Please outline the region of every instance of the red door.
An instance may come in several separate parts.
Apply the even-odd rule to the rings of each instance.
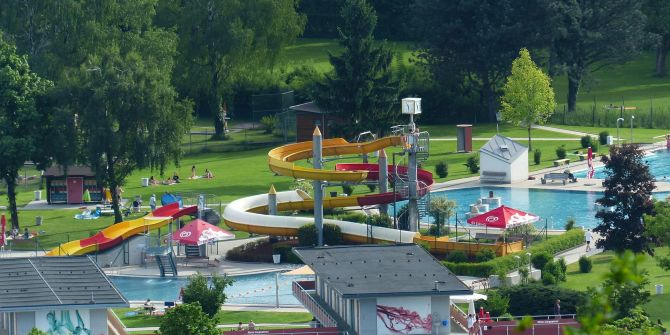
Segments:
[[[67,202],[71,204],[79,204],[83,202],[83,177],[67,177]]]

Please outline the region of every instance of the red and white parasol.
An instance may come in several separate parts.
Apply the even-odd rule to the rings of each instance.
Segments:
[[[187,245],[201,245],[210,242],[233,239],[236,236],[232,233],[210,224],[200,219],[196,219],[172,234],[172,240]]]
[[[535,222],[539,220],[538,216],[521,211],[504,206],[504,205],[490,211],[471,218],[466,221],[470,224],[475,225],[484,226],[488,228],[493,228],[504,229]]]

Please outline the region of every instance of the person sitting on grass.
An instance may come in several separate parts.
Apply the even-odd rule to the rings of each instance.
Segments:
[[[205,171],[204,178],[210,179],[214,178],[213,174],[207,169]]]
[[[180,183],[180,179],[176,171],[173,174],[172,180],[176,183]]]
[[[23,236],[24,239],[28,239],[30,238],[30,234],[28,230],[28,228],[25,228]]]
[[[149,178],[149,185],[156,185],[157,183],[157,182],[153,175]]]
[[[148,298],[144,304],[144,310],[150,314],[148,315],[153,315],[153,313],[155,310],[155,308],[151,302],[150,298],[149,300]]]

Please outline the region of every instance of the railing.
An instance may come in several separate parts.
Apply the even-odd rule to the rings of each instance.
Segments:
[[[292,284],[292,291],[297,300],[301,302],[306,309],[309,310],[324,327],[337,327],[337,323],[332,316],[325,311],[321,306],[307,291],[309,290],[313,291],[316,283],[313,281],[294,281]]]
[[[531,327],[522,332],[517,331],[517,321],[508,321],[504,323],[485,323],[481,326],[486,335],[508,335],[513,334],[536,335],[561,335],[565,334],[565,327],[573,327],[577,328],[580,327],[579,323],[573,319],[564,320],[558,319],[552,320],[544,320],[533,323]]]
[[[461,328],[466,331],[468,331],[467,326],[467,317],[466,313],[462,311],[459,307],[452,303],[451,305],[450,303],[450,315],[452,320]]]

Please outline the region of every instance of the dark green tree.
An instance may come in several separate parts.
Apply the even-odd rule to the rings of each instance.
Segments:
[[[568,111],[575,111],[577,98],[582,80],[594,72],[608,65],[622,63],[629,60],[637,54],[643,40],[643,33],[645,17],[641,9],[641,1],[635,0],[610,0],[602,1],[580,0],[554,0],[551,6],[553,11],[552,18],[553,39],[553,49],[552,53],[555,57],[552,63],[560,65],[567,72],[568,82]]]
[[[179,305],[174,308],[168,309],[161,320],[160,333],[164,335],[216,335],[221,334],[216,328],[215,319],[203,312],[202,308],[198,302],[186,303]]]
[[[39,140],[41,127],[40,122],[43,118],[37,102],[52,86],[51,82],[41,78],[30,70],[27,57],[18,55],[15,47],[7,42],[0,35],[0,176],[7,185],[7,191],[11,224],[12,228],[19,229],[19,221],[16,200],[16,183],[19,171],[26,161],[44,161],[44,157],[37,156],[44,151],[38,149],[40,145]]]
[[[293,42],[303,31],[306,18],[296,12],[297,0],[234,0],[188,1],[176,2],[164,0],[159,8],[164,9],[159,15],[162,25],[176,28],[179,35],[179,56],[175,82],[181,92],[193,98],[200,110],[213,117],[217,137],[224,137],[222,105],[232,97],[235,82],[244,77],[250,76],[256,71],[266,71],[275,65],[285,46]]]
[[[637,145],[627,144],[628,145],[610,147],[610,156],[604,156],[606,178],[604,182],[605,191],[604,196],[597,201],[606,209],[599,210],[595,217],[603,221],[594,229],[602,238],[596,242],[598,247],[619,252],[626,250],[631,250],[637,253],[642,252],[653,254],[649,237],[645,232],[645,226],[642,219],[644,215],[652,214],[653,208],[653,203],[651,199],[652,191],[656,186],[647,166],[643,161],[644,153]]]
[[[415,27],[422,50],[420,57],[426,61],[434,77],[445,89],[453,87],[465,87],[464,92],[475,90],[479,95],[479,99],[486,112],[486,120],[495,123],[501,85],[509,73],[511,63],[518,55],[519,50],[523,48],[531,49],[544,46],[549,43],[544,33],[549,11],[545,1],[487,0],[416,0],[414,13],[406,15]]]
[[[649,238],[658,245],[665,245],[670,247],[670,203],[666,201],[655,201],[653,214],[644,216],[644,222],[646,229],[646,233]],[[654,255],[660,266],[667,271],[670,271],[670,254],[664,255],[657,254]]]
[[[646,25],[646,30],[652,34],[656,40],[656,51],[655,72],[656,76],[663,77],[666,75],[666,59],[667,55],[670,50],[670,2],[662,0],[644,0],[642,9],[647,18]]]
[[[192,303],[197,303],[201,306],[204,313],[213,318],[218,312],[227,299],[225,292],[225,288],[231,285],[233,280],[225,276],[215,275],[208,279],[199,273],[190,277],[188,285],[185,287],[183,295],[183,302],[187,304]]]
[[[330,62],[334,69],[331,73],[326,74],[325,81],[317,86],[316,102],[327,111],[340,113],[348,122],[344,135],[350,136],[361,131],[370,130],[378,134],[383,134],[392,124],[398,113],[398,99],[401,83],[397,78],[393,78],[391,64],[394,55],[384,43],[380,45],[375,42],[373,34],[377,19],[374,9],[366,0],[347,0],[340,12],[343,22],[339,30],[339,44],[345,49],[339,57],[329,53]]]

